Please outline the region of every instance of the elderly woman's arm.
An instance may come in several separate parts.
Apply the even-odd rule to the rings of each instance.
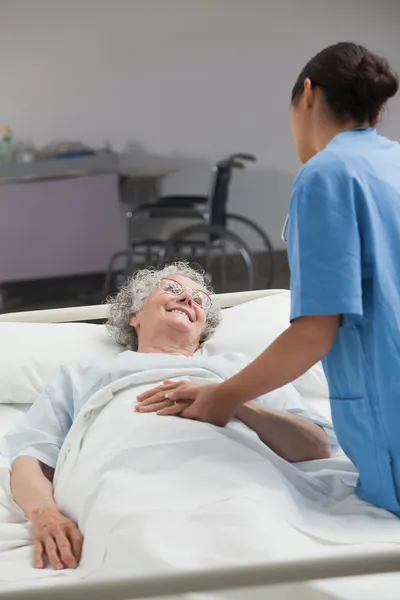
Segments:
[[[289,462],[299,462],[327,458],[331,456],[329,439],[323,428],[309,420],[286,411],[267,407],[256,401],[252,401],[239,407],[235,416],[256,433],[260,439],[264,443],[277,454]]]
[[[74,567],[79,562],[82,539],[74,523],[61,514],[54,501],[52,479],[60,451],[73,420],[76,391],[74,384],[82,379],[75,368],[67,366],[59,370],[52,384],[40,396],[23,418],[1,441],[0,451],[12,464],[10,483],[13,496],[16,502],[24,512],[32,525],[35,545],[35,566],[42,569],[46,557],[54,568]]]
[[[82,549],[83,539],[75,523],[63,515],[59,510],[53,498],[53,488],[52,481],[55,470],[31,456],[20,456],[15,461],[12,467],[10,481],[12,493],[15,501],[24,512],[32,525],[34,541],[34,567],[41,568],[45,567],[44,558],[45,555],[54,569],[75,568],[79,561]]]
[[[31,521],[36,513],[45,508],[57,508],[53,497],[53,487],[52,482],[54,473],[54,469],[50,467],[30,456],[21,456],[13,463],[10,479],[11,490],[15,501]]]

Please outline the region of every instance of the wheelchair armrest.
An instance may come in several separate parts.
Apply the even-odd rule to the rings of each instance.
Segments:
[[[189,203],[178,205],[157,202],[155,203],[146,203],[139,206],[130,211],[132,217],[143,215],[144,214],[151,218],[168,219],[172,218],[181,219],[204,219],[204,212],[194,206],[195,205]]]
[[[188,196],[178,195],[169,195],[158,199],[157,204],[162,206],[181,207],[186,208],[191,205],[202,204],[207,204],[208,200],[207,196],[187,195]]]

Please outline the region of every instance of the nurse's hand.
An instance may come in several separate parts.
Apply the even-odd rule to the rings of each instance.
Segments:
[[[219,426],[225,426],[235,415],[238,405],[222,397],[220,393],[220,384],[198,385],[183,381],[176,382],[166,381],[162,385],[147,391],[137,397],[138,403],[136,410],[141,413],[156,412],[160,415],[180,415],[181,417],[210,423]]]
[[[161,386],[158,386],[147,391],[137,397],[138,403],[135,408],[136,412],[147,413],[155,412],[159,415],[164,416],[178,416],[193,402],[190,400],[180,399],[178,402],[171,399],[171,393],[179,389],[183,392],[188,390],[192,387],[196,387],[195,385],[185,381],[175,381],[165,380]]]
[[[193,402],[181,413],[181,417],[209,423],[217,426],[224,427],[234,417],[239,405],[233,402],[231,398],[228,398],[221,393],[221,384],[214,384],[210,385],[192,386],[189,390],[185,391],[179,389],[171,393],[171,399],[179,402],[182,397]]]
[[[83,538],[76,524],[71,520],[66,517],[56,508],[52,508],[47,507],[36,511],[30,518],[33,530],[34,544],[34,567],[40,569],[45,567],[45,556],[53,568],[57,570],[68,568],[72,569],[77,567],[81,557],[83,542]]]

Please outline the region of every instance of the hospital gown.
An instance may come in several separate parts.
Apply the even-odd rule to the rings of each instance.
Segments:
[[[235,374],[251,360],[246,357],[235,353],[209,357],[198,355],[191,357],[161,354],[138,353],[127,351],[105,364],[93,364],[84,367],[74,363],[62,367],[52,383],[42,394],[22,419],[3,439],[0,444],[0,453],[12,462],[19,456],[30,456],[55,469],[62,445],[72,424],[85,403],[97,392],[111,383],[129,375],[153,369],[176,369],[192,367],[203,368],[224,380]],[[293,386],[286,387],[264,396],[259,399],[263,404],[290,412],[310,420],[325,429],[333,448],[337,447],[337,441],[331,424],[306,405]]]
[[[400,145],[378,135],[374,128],[342,132],[303,167],[294,183],[289,212],[288,249],[291,272],[292,319],[309,316],[342,315],[341,326],[333,347],[323,362],[329,386],[332,417],[340,445],[359,471],[358,493],[362,499],[400,515]]]

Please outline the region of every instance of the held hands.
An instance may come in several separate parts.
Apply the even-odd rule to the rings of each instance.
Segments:
[[[190,395],[200,386],[184,381],[175,382],[170,380],[165,380],[162,385],[151,389],[137,397],[138,404],[136,407],[136,412],[145,413],[156,412],[160,415],[165,416],[181,415],[193,402]],[[179,390],[183,394],[184,398],[176,399],[174,394]]]
[[[137,397],[138,403],[136,410],[141,413],[152,412],[166,416],[178,415],[185,418],[206,422],[223,427],[233,418],[237,407],[222,397],[218,397],[220,384],[204,385],[191,384],[185,381],[175,382],[167,380],[162,385],[147,391]]]
[[[34,567],[40,569],[44,568],[45,564],[44,557],[47,557],[50,564],[54,569],[61,570],[65,568],[76,568],[81,557],[83,541],[83,538],[75,523],[66,517],[55,507],[48,507],[37,511],[30,518],[33,530],[34,542]]]

